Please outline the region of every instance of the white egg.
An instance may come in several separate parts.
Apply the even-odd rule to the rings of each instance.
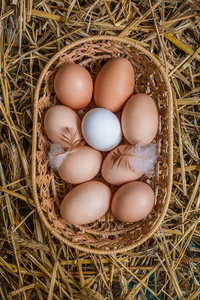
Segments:
[[[116,147],[120,143],[122,136],[120,123],[118,119],[115,114],[108,110],[103,108],[96,108],[89,111],[84,117],[81,124],[82,132],[84,138],[89,145],[94,148],[101,151],[108,151]]]

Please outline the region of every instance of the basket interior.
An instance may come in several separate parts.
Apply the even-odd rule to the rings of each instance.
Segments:
[[[62,235],[66,240],[88,248],[104,250],[109,249],[123,248],[132,245],[146,235],[152,230],[159,219],[166,201],[168,178],[168,161],[169,157],[168,134],[168,97],[165,84],[159,69],[152,60],[143,53],[131,46],[111,41],[104,42],[94,41],[76,47],[61,55],[57,61],[53,64],[45,75],[45,79],[40,90],[40,96],[38,104],[38,120],[37,127],[38,139],[36,156],[37,166],[37,187],[41,208],[45,214],[48,221],[54,229]],[[157,149],[158,159],[155,170],[154,176],[150,178],[143,177],[139,180],[149,183],[155,192],[155,205],[151,214],[142,221],[135,223],[124,223],[115,219],[109,211],[106,215],[97,221],[87,225],[81,226],[72,226],[60,218],[59,208],[63,198],[75,185],[67,183],[60,179],[59,175],[49,167],[47,159],[49,143],[44,130],[43,121],[46,112],[52,105],[59,104],[53,89],[53,79],[56,72],[62,65],[68,62],[74,62],[86,67],[94,79],[104,64],[110,59],[119,56],[125,57],[130,60],[134,68],[136,76],[134,93],[145,93],[151,96],[155,100],[160,114],[158,134],[153,142],[157,142]],[[95,106],[93,99],[90,104],[84,109],[77,111],[78,115],[82,118],[86,112]],[[105,182],[99,173],[93,180]],[[113,194],[120,187],[109,185]],[[126,143],[124,137],[121,143]]]

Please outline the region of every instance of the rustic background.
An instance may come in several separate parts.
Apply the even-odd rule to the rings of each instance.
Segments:
[[[77,0],[69,1],[1,0],[0,29],[0,178],[1,185],[0,192],[1,215],[0,222],[0,299],[75,299],[80,300],[109,299],[125,300],[138,299],[200,299],[200,228],[199,224],[200,196],[200,177],[199,173],[200,133],[199,111],[200,95],[200,6],[199,0],[167,1],[144,0],[86,1]],[[144,244],[130,252],[117,255],[89,255],[70,248],[56,240],[46,229],[38,218],[31,192],[31,155],[32,109],[35,86],[41,71],[48,60],[63,47],[78,39],[98,34],[125,37],[138,43],[156,55],[164,67],[171,81],[174,93],[174,179],[170,205],[163,224],[153,237]]]

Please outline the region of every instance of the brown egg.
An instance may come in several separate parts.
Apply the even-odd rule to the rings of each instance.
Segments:
[[[83,182],[88,181],[95,177],[99,171],[101,166],[102,160],[102,156],[100,152],[99,151],[88,146],[83,146],[83,147],[76,151],[68,155],[67,156],[62,163],[58,170],[58,172],[61,178],[67,182],[74,184],[79,184]]]
[[[125,144],[124,144],[117,147],[113,150],[107,155],[103,162],[101,172],[104,179],[109,183],[115,185],[121,185],[126,183],[130,181],[136,180],[142,176],[143,174],[133,170],[130,166],[129,163],[129,159],[132,152],[131,150],[132,146]]]
[[[111,196],[111,192],[108,186],[100,182],[90,181],[79,185],[76,187],[67,194],[61,204],[60,211],[62,217],[65,221],[74,225],[81,225],[90,223],[95,221],[102,217],[108,210],[110,206]]]
[[[87,106],[92,98],[93,88],[93,81],[91,76],[89,72],[83,67],[77,64],[66,64],[58,70],[55,76],[54,83],[54,88],[57,96],[61,103],[73,109],[81,109]]]
[[[130,97],[125,106],[122,112],[122,116],[121,120],[122,128],[123,133],[128,142],[133,145],[138,143],[141,145],[146,145],[150,143],[155,137],[157,133],[158,129],[159,113],[155,101],[149,96],[145,94],[137,94]]]
[[[131,63],[128,59],[121,57],[115,58],[108,61],[103,67],[100,71],[95,81],[94,90],[94,99],[97,106],[101,108],[105,108],[113,112],[117,112],[117,111],[121,110],[125,103],[131,95],[133,91],[134,87],[135,77],[134,71]]]
[[[138,222],[144,218],[150,213],[154,206],[154,193],[151,187],[147,184],[142,182],[137,181],[135,182],[131,182],[124,185],[116,192],[112,200],[111,206],[111,210],[114,216],[119,220],[123,222]]]
[[[44,126],[46,133],[48,137],[53,143],[62,145],[63,146],[68,146],[67,141],[67,139],[70,140],[74,139],[74,141],[78,140],[82,138],[81,127],[81,123],[80,119],[76,113],[71,109],[65,106],[61,105],[57,105],[50,108],[45,115],[44,122]]]

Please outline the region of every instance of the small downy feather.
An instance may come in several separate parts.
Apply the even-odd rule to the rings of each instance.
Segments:
[[[132,169],[136,170],[146,175],[146,176],[150,176],[153,173],[155,164],[157,160],[157,155],[156,150],[157,146],[156,144],[152,144],[144,146],[137,144],[138,145],[133,146],[131,150],[133,151],[131,151],[133,155],[130,157],[129,158],[129,163]]]
[[[157,146],[156,144],[152,144],[144,146],[137,144],[138,145],[130,146],[132,145],[127,145],[122,152],[121,152],[118,147],[114,152],[112,158],[112,165],[117,164],[118,166],[128,168],[133,171],[137,171],[138,172],[147,175],[145,176],[149,176],[153,173],[155,164],[157,159],[157,154],[156,152]]]
[[[81,141],[70,145],[73,145],[70,147],[63,147],[62,145],[58,144],[50,143],[50,147],[48,156],[48,160],[49,164],[53,169],[58,170],[61,165],[63,162],[63,161],[67,156],[68,155],[77,151],[85,144],[85,141]]]
[[[63,161],[69,153],[69,150],[66,151],[66,148],[58,144],[56,144],[50,143],[50,147],[48,157],[48,161],[50,165],[53,169],[58,170]]]
[[[49,155],[48,156],[48,161],[50,165],[53,169],[58,170],[61,165],[63,161],[67,156],[69,154],[76,151],[81,148],[84,144],[84,142],[79,139],[78,136],[78,131],[73,128],[68,127],[64,127],[62,131],[61,130],[61,135],[60,139],[67,144],[66,145],[65,147],[61,146],[63,145],[50,143]]]

